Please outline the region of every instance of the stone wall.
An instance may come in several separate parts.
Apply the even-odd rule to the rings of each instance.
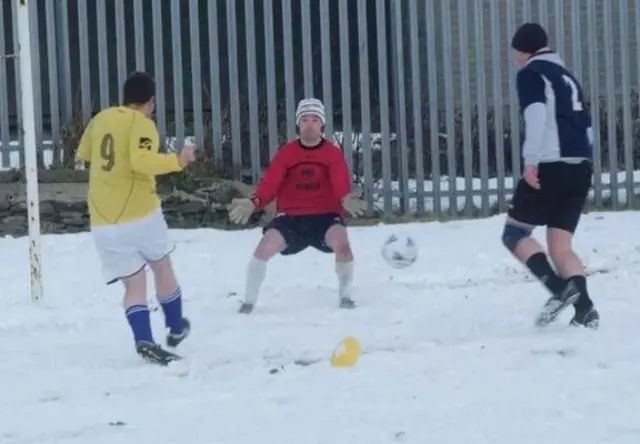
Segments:
[[[159,186],[158,190],[163,202],[163,208],[170,228],[196,228],[211,227],[227,229],[236,229],[237,227],[229,223],[227,215],[227,206],[234,197],[247,196],[253,191],[252,187],[241,182],[212,178],[199,178],[199,185],[190,192],[179,190],[174,186]],[[39,190],[41,229],[42,233],[75,233],[89,230],[89,221],[86,200],[88,177],[86,171],[64,170],[41,170],[39,174]],[[27,200],[25,181],[22,173],[18,171],[0,172],[0,236],[25,236],[28,232]],[[271,206],[265,213],[259,214],[252,220],[252,225],[262,224],[274,214]]]

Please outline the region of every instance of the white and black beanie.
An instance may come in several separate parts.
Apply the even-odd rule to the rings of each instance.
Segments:
[[[321,100],[314,98],[306,98],[301,100],[298,104],[296,111],[296,123],[298,126],[302,117],[311,115],[317,117],[321,120],[323,125],[325,124],[326,120],[325,109],[324,105]]]

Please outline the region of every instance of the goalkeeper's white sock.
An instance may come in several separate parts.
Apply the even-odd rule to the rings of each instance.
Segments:
[[[267,262],[259,259],[253,256],[250,261],[248,267],[246,281],[244,302],[250,304],[255,305],[257,301],[259,292],[263,282],[266,276]]]
[[[339,295],[340,299],[351,298],[351,290],[353,278],[353,274],[354,266],[353,261],[345,262],[336,261],[335,266],[336,273],[338,278],[339,290]]]

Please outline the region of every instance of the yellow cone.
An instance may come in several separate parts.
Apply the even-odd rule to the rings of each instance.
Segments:
[[[361,347],[357,339],[353,337],[347,337],[341,341],[333,351],[330,362],[333,367],[344,368],[353,367],[359,360],[361,353]]]

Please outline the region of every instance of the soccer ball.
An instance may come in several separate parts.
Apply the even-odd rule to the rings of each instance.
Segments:
[[[398,269],[403,269],[408,267],[414,263],[418,256],[418,250],[415,241],[409,236],[404,236],[393,234],[386,239],[382,248],[382,256],[386,263],[393,268]]]

